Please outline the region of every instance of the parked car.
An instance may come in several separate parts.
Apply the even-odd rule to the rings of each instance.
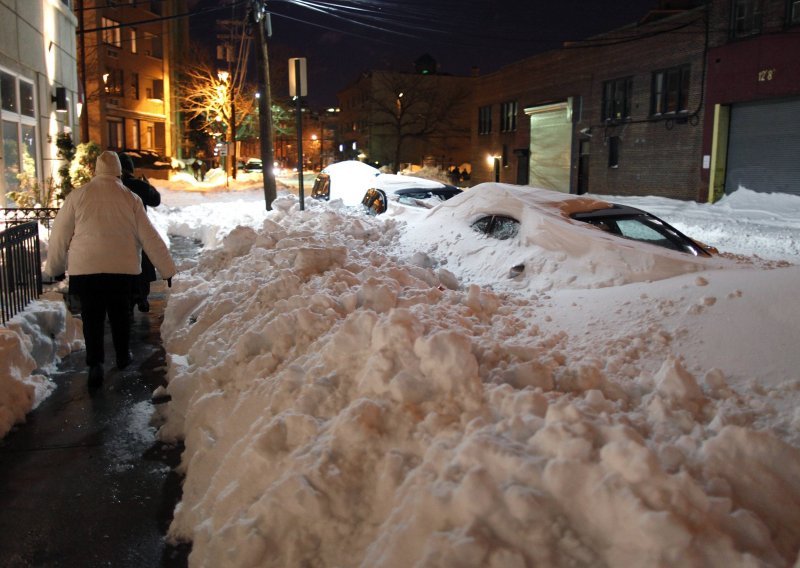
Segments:
[[[440,203],[422,216],[414,218],[413,230],[403,233],[403,245],[407,250],[425,253],[442,266],[461,266],[464,258],[481,259],[480,263],[472,263],[463,277],[467,280],[488,286],[507,278],[522,282],[536,281],[548,285],[574,288],[613,285],[667,277],[688,272],[710,269],[726,261],[714,255],[714,249],[695,241],[661,220],[645,212],[588,196],[579,196],[539,188],[496,183],[482,183]]]
[[[360,204],[366,191],[374,186],[374,179],[380,174],[379,170],[365,163],[356,161],[344,161],[327,166],[317,175],[310,195],[316,199],[328,201],[339,199],[347,206],[356,206]]]
[[[582,199],[576,196],[573,204],[579,204],[583,201],[594,204],[569,215],[570,218],[587,223],[601,230],[623,238],[639,241],[698,256],[710,256],[719,252],[714,248],[694,240],[659,218],[643,210],[628,206],[612,203],[604,204]],[[517,235],[520,223],[516,218],[506,215],[492,215],[483,215],[473,222],[471,227],[476,231],[501,240],[509,239]]]
[[[375,187],[369,189],[362,200],[362,206],[372,214],[380,214],[385,212],[392,201],[409,206],[430,208],[459,194],[463,191],[455,186],[427,179],[387,174],[381,174],[375,178]]]
[[[385,211],[389,201],[394,200],[405,204],[422,206],[441,201],[461,192],[459,188],[433,180],[411,176],[381,173],[378,169],[361,162],[353,161],[344,161],[327,166],[316,177],[311,192],[312,197],[328,201],[339,199],[347,206],[363,205],[374,213]]]
[[[250,158],[243,164],[241,169],[248,173],[253,172],[261,172],[263,169],[263,164],[261,159],[254,158]]]

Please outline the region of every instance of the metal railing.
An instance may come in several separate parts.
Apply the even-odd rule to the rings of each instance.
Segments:
[[[32,221],[36,221],[43,225],[49,232],[52,222],[59,210],[58,208],[0,208],[0,230]]]
[[[41,265],[41,255],[38,228],[38,222],[29,222],[22,224],[18,224],[0,232],[0,323],[4,324],[27,306],[29,302],[40,297],[43,287]]]

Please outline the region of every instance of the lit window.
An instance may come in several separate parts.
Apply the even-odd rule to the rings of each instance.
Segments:
[[[121,31],[119,22],[104,17],[101,19],[102,35],[102,39],[104,43],[117,47],[121,47]]]

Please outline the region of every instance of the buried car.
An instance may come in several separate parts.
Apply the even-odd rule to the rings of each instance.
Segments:
[[[336,163],[326,167],[317,175],[311,194],[313,198],[329,201],[340,199],[344,205],[351,206],[363,205],[373,213],[380,213],[386,210],[389,200],[394,200],[404,204],[430,207],[435,204],[461,192],[460,188],[437,181],[413,176],[381,173],[375,168],[364,163],[355,161],[345,161]]]
[[[495,183],[484,183],[443,202],[406,231],[404,246],[411,248],[413,253],[426,253],[428,266],[457,267],[461,278],[479,284],[496,285],[504,281],[544,289],[556,286],[575,288],[605,286],[665,278],[679,274],[713,268],[724,261],[713,255],[714,249],[696,242],[661,220],[643,211],[590,197],[567,194],[539,188]]]
[[[390,201],[394,201],[403,205],[430,208],[457,195],[462,192],[460,188],[432,180],[412,177],[387,174],[380,174],[375,180],[375,187],[369,189],[365,194],[361,202],[367,211],[375,215],[383,213],[388,209]]]

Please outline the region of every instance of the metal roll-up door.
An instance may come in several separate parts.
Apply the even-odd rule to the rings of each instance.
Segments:
[[[526,114],[530,116],[530,140],[529,185],[564,192],[570,192],[571,150],[572,126],[570,101],[540,106],[525,109]]]
[[[729,194],[741,187],[760,192],[781,192],[800,195],[800,98],[737,104],[731,107],[730,123],[725,192]]]

